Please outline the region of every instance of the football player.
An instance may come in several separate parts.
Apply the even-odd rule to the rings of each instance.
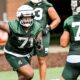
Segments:
[[[31,80],[33,76],[34,72],[33,74],[33,70],[30,64],[30,61],[33,54],[33,49],[36,44],[35,38],[36,39],[38,35],[38,39],[36,40],[42,40],[41,39],[41,35],[40,31],[42,30],[40,24],[36,22],[34,24],[34,12],[32,7],[28,5],[24,5],[20,7],[19,7],[17,11],[17,19],[15,20],[9,21],[8,23],[4,24],[5,23],[0,24],[0,29],[6,31],[8,34],[8,40],[4,48],[4,50],[5,56],[11,66],[12,66],[13,70],[17,71],[19,78],[18,80]],[[40,39],[39,39],[39,35],[40,35]],[[39,48],[40,50],[40,47]]]
[[[32,6],[34,8],[35,14],[34,20],[38,22],[42,25],[43,29],[42,33],[43,35],[43,39],[42,37],[43,41],[42,39],[43,43],[42,42],[43,46],[43,51],[42,52],[38,51],[35,53],[37,54],[40,67],[39,66],[40,70],[40,80],[45,80],[46,72],[46,57],[48,54],[48,49],[50,41],[50,31],[57,27],[60,22],[60,18],[57,13],[53,6],[51,6],[53,5],[48,2],[46,1],[48,0],[31,0],[25,4]],[[50,25],[48,24],[50,19],[48,18],[52,18],[51,19]]]
[[[62,76],[60,80],[77,80],[77,79],[80,74],[80,0],[71,0],[71,6],[72,12],[72,16],[69,17],[65,20],[64,25],[64,31],[60,39],[60,45],[63,47],[65,47],[69,45],[70,43],[70,46],[69,53],[67,57],[66,62],[64,69],[62,73]]]

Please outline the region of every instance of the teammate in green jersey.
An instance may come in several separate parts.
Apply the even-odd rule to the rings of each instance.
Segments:
[[[42,39],[43,43],[43,51],[41,52],[37,52],[36,50],[36,53],[38,57],[39,64],[40,68],[39,66],[40,70],[40,80],[45,80],[46,74],[46,58],[48,54],[48,49],[50,41],[50,32],[48,31],[52,30],[57,27],[60,22],[60,19],[56,11],[53,7],[51,3],[50,5],[49,1],[48,3],[47,0],[46,1],[44,0],[31,0],[25,4],[32,6],[34,8],[35,14],[34,20],[40,23],[43,28],[43,39],[42,37],[43,41]],[[48,25],[50,19],[50,17],[52,21],[50,25]]]
[[[66,62],[64,69],[62,73],[62,76],[60,80],[77,80],[77,79],[80,74],[80,0],[71,0],[71,6],[73,15],[67,18],[64,23],[64,31],[60,39],[60,43],[62,47],[65,47],[69,45],[70,43],[70,46],[69,53],[67,57]]]
[[[39,23],[35,22],[35,24],[33,20],[34,16],[34,13],[33,8],[28,5],[24,5],[20,7],[19,7],[17,11],[17,19],[4,24],[4,23],[1,24],[0,22],[0,29],[1,29],[7,32],[8,34],[8,40],[4,48],[4,50],[5,56],[8,61],[13,68],[13,70],[16,70],[18,74],[19,78],[18,80],[31,80],[33,76],[34,72],[33,74],[33,70],[30,64],[31,58],[33,55],[33,48],[36,47],[38,51],[39,50],[40,50],[41,43],[40,45],[35,44],[37,43],[36,42],[38,43],[38,40],[41,41],[41,33],[42,29]],[[37,37],[37,41],[35,40]]]

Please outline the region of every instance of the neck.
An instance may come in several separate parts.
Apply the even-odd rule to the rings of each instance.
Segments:
[[[28,33],[29,27],[23,27],[23,29],[26,33],[27,31]]]

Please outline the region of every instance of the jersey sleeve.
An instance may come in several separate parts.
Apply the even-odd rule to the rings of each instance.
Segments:
[[[17,32],[18,28],[20,25],[19,25],[17,20],[13,20],[8,22],[10,31],[13,32]]]
[[[9,29],[11,33],[12,31],[12,23],[11,25],[12,21],[9,21],[8,23],[9,25]]]
[[[47,10],[49,7],[53,7],[53,5],[46,0],[44,0],[44,5],[45,3]]]
[[[34,26],[33,27],[32,34],[36,36],[39,32],[41,32],[43,28],[42,27],[39,22],[35,21],[34,22]]]
[[[63,29],[64,27],[64,30],[69,32],[70,31],[69,27],[70,29],[69,20],[67,18],[64,22]]]

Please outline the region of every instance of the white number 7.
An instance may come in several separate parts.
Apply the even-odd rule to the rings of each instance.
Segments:
[[[23,41],[23,42],[21,46],[19,46],[19,48],[23,48],[26,44],[28,42],[28,38],[20,37],[17,39],[21,41],[22,39]]]
[[[75,41],[76,41],[80,40],[80,22],[73,22],[72,25],[72,27],[74,27],[78,26],[77,33],[76,31]]]

